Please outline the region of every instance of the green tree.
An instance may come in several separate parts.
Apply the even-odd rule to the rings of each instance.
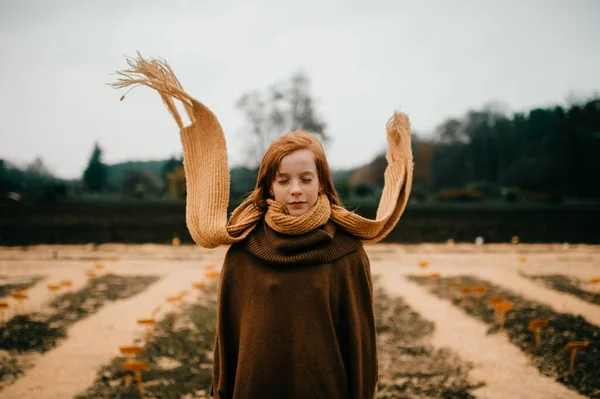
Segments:
[[[484,106],[483,110],[469,111],[462,119],[450,119],[441,124],[436,130],[435,150],[433,155],[432,172],[435,189],[457,188],[476,183],[489,185],[493,192],[500,187],[517,186],[526,191],[538,192],[557,197],[565,196],[595,198],[600,198],[600,185],[594,183],[600,179],[600,120],[600,99],[596,98],[581,104],[571,104],[567,110],[561,107],[539,108],[509,116],[503,108],[494,104]]]
[[[135,168],[127,171],[124,178],[121,183],[121,187],[122,191],[125,195],[138,197],[141,198],[148,195],[157,195],[162,189],[162,183],[159,177],[154,174],[151,170],[143,168]]]
[[[83,181],[86,189],[91,192],[100,192],[104,190],[106,186],[108,172],[107,167],[102,161],[102,151],[97,142],[95,145],[87,167],[83,174]]]
[[[169,183],[168,178],[169,173],[173,172],[178,168],[183,166],[183,158],[177,159],[174,155],[166,161],[161,169],[160,178],[167,187]]]

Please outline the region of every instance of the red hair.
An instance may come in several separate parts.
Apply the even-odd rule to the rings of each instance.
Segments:
[[[278,172],[282,159],[286,156],[296,151],[307,149],[311,150],[314,155],[314,160],[320,187],[322,192],[326,194],[329,200],[332,205],[341,205],[341,202],[333,184],[331,173],[322,143],[315,137],[307,132],[298,130],[294,132],[283,135],[269,146],[262,159],[258,173],[256,185],[255,189],[250,197],[257,209],[264,209],[266,205],[266,201],[269,197],[269,192]]]

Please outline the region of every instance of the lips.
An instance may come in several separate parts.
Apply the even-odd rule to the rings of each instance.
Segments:
[[[300,205],[306,203],[304,202],[293,202],[289,203],[289,205]]]

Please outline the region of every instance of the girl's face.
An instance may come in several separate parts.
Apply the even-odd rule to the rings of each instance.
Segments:
[[[302,150],[298,150],[286,156],[282,159],[278,172],[271,186],[271,194],[275,200],[286,207],[290,215],[295,216],[299,216],[303,214],[308,210],[316,203],[318,196],[320,187],[313,152],[307,148]]]

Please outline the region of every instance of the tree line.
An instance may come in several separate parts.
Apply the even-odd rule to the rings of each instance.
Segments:
[[[428,136],[414,132],[412,141],[415,164],[412,198],[416,200],[478,200],[497,197],[514,200],[525,197],[559,201],[565,198],[600,199],[600,97],[568,105],[533,109],[526,112],[510,113],[498,103],[487,104],[479,110],[470,110],[462,116],[445,120]],[[5,197],[25,196],[45,200],[52,200],[89,193],[117,193],[131,197],[185,197],[185,181],[182,158],[174,156],[166,160],[151,162],[129,162],[117,165],[107,165],[102,161],[102,148],[96,143],[80,179],[68,181],[55,178],[39,158],[22,169],[0,159],[0,192]],[[289,79],[275,84],[264,90],[258,90],[243,94],[235,104],[246,120],[241,135],[245,145],[245,165],[231,168],[231,196],[233,200],[241,200],[253,189],[260,160],[267,146],[282,133],[300,129],[316,134],[327,146],[330,138],[326,123],[317,110],[317,101],[311,93],[310,80],[306,73],[298,72]],[[378,197],[383,186],[383,172],[386,166],[385,153],[376,155],[370,163],[351,169],[333,171],[335,186],[343,200],[355,198]]]

